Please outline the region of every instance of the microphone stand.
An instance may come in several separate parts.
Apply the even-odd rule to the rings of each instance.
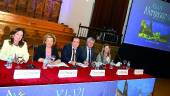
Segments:
[[[70,68],[74,69],[77,69],[77,65],[74,65]]]
[[[117,52],[114,50],[115,53],[117,53],[115,58],[114,59],[119,59],[117,61],[118,62],[115,62],[116,61],[114,60],[114,63],[115,63],[120,62],[122,62],[122,59],[119,54],[119,48]]]
[[[28,67],[26,68],[30,69],[34,69],[35,67],[34,63],[33,65],[34,59],[34,44],[32,45],[33,47],[32,46],[33,50],[32,54],[33,54],[31,59],[33,60],[31,60],[32,62],[26,66]]]

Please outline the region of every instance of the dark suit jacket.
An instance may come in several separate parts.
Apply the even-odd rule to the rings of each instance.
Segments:
[[[61,61],[67,63],[71,60],[72,52],[72,44],[66,44],[63,49],[61,53]],[[80,53],[79,48],[77,48],[76,53],[76,58],[75,56],[76,61],[78,61],[79,51]]]
[[[87,46],[82,46],[80,49],[80,53],[81,53],[78,58],[79,62],[83,63],[86,59],[87,57]],[[95,61],[96,57],[94,48],[92,48],[91,51],[91,60],[94,61]]]
[[[38,47],[35,51],[35,56],[34,60],[38,61],[39,58],[46,58],[46,45],[42,45],[38,46]],[[51,54],[53,57],[54,55],[56,60],[59,59],[58,51],[56,47],[52,47],[52,52]]]

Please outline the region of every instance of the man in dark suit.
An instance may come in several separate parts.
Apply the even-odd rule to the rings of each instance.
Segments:
[[[94,47],[93,49],[94,42],[95,44],[95,39],[91,37],[88,37],[86,42],[86,46],[82,46],[80,49],[80,53],[81,53],[78,58],[79,62],[83,63],[87,65],[91,64],[94,60],[95,62],[96,57]]]
[[[79,47],[80,39],[78,37],[74,37],[71,44],[66,44],[63,49],[61,53],[61,61],[67,63],[69,63],[75,65],[78,60],[77,61],[79,54],[79,50],[78,45]]]

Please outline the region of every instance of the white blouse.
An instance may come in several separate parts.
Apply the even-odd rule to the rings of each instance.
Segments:
[[[11,57],[14,58],[14,56],[18,57],[22,57],[25,61],[26,62],[27,62],[29,58],[28,47],[27,49],[27,44],[25,41],[24,44],[22,47],[20,47],[13,44],[11,46],[9,43],[9,39],[6,40],[5,39],[2,47],[0,51],[0,59],[6,61]]]

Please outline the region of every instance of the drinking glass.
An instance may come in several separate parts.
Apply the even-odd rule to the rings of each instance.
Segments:
[[[47,69],[47,65],[49,64],[49,58],[45,58],[43,63],[43,67],[42,65],[43,69]]]
[[[52,55],[50,58],[51,61],[54,62],[56,58],[56,56]]]
[[[95,64],[95,69],[98,70],[99,70],[100,64],[101,63],[97,62]]]
[[[115,66],[114,60],[111,60],[109,69],[113,69],[114,64]]]
[[[129,70],[130,66],[130,61],[128,61],[127,63],[127,67]]]
[[[16,69],[20,69],[21,68],[20,65],[23,61],[23,57],[22,56],[18,56],[17,58],[16,56],[16,65],[17,63]]]

